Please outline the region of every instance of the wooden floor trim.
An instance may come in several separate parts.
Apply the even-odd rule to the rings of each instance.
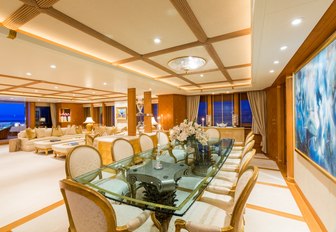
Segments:
[[[0,228],[0,232],[6,232],[10,231],[15,228],[44,214],[64,204],[64,200],[61,200],[48,206],[30,214],[11,223],[5,226]]]
[[[266,182],[257,181],[256,183],[259,184],[270,186],[275,187],[284,188],[288,189],[288,186],[284,185],[277,184]]]
[[[256,210],[279,216],[296,220],[300,221],[305,222],[305,219],[301,216],[296,215],[280,211],[263,207],[255,205],[250,204],[246,204],[246,206],[247,208]]]

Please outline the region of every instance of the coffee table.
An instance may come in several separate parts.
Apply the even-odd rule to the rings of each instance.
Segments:
[[[54,138],[56,139],[51,139],[40,141],[34,142],[35,149],[35,153],[39,153],[41,151],[45,152],[46,155],[48,155],[49,151],[52,151],[52,145],[69,142],[74,142],[83,140],[83,138],[79,138],[65,139],[65,140]]]
[[[52,149],[55,157],[60,156],[67,156],[72,149],[80,145],[84,145],[85,144],[85,140],[84,139],[82,140],[69,142],[56,144],[52,145]]]

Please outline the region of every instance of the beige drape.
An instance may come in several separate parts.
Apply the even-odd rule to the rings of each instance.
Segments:
[[[187,117],[189,121],[193,121],[193,120],[197,121],[198,111],[200,99],[200,96],[187,96]]]
[[[262,138],[261,144],[262,148],[262,150],[265,154],[267,152],[266,141],[266,92],[264,91],[255,91],[251,92],[247,92],[247,94],[251,109],[252,113],[252,129],[253,133],[257,134],[261,134]]]
[[[56,119],[57,115],[56,108],[56,104],[54,103],[50,103],[50,110],[52,125],[52,127],[56,127],[57,125]]]

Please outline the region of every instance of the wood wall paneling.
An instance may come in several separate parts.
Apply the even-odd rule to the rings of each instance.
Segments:
[[[65,127],[68,125],[82,125],[85,120],[84,117],[84,109],[83,104],[71,103],[56,103],[56,110],[57,114],[56,115],[57,125],[60,125],[61,127]],[[60,113],[61,109],[70,109],[70,113],[71,121],[69,122],[60,122]]]
[[[159,103],[158,104],[158,110],[160,118],[160,125],[161,123],[163,130],[167,130],[180,123],[187,117],[186,100],[186,96],[182,95],[173,94],[169,95],[159,95],[158,98]]]
[[[35,103],[33,102],[27,102],[26,104],[25,111],[26,117],[26,121],[27,127],[34,128],[35,128],[36,124],[35,126]]]
[[[286,80],[286,150],[287,172],[287,180],[291,182],[294,182],[294,127],[293,120],[294,122],[293,107],[293,80],[292,76],[288,76]]]
[[[281,85],[277,86],[277,139],[278,149],[277,154],[278,152],[278,157],[277,161],[280,165],[284,166],[285,164],[285,105],[284,107],[285,101],[285,94],[284,89],[285,91],[285,85]]]
[[[102,104],[102,125],[106,125],[107,123],[107,117],[106,106],[104,102]]]
[[[239,118],[240,116],[240,112],[239,114],[240,110],[240,104],[239,93],[235,93],[233,94],[234,100],[234,114],[238,115]],[[236,126],[239,126],[240,122],[240,118],[238,121],[238,125]]]
[[[129,87],[127,96],[128,104],[128,108],[127,112],[128,116],[128,135],[131,136],[135,136],[136,134],[136,89],[134,88],[130,88]]]

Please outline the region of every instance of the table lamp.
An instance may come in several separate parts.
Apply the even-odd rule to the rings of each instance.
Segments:
[[[95,123],[92,118],[93,117],[87,117],[85,121],[82,123],[87,125],[86,126],[87,132],[91,132],[93,127],[93,123]]]

